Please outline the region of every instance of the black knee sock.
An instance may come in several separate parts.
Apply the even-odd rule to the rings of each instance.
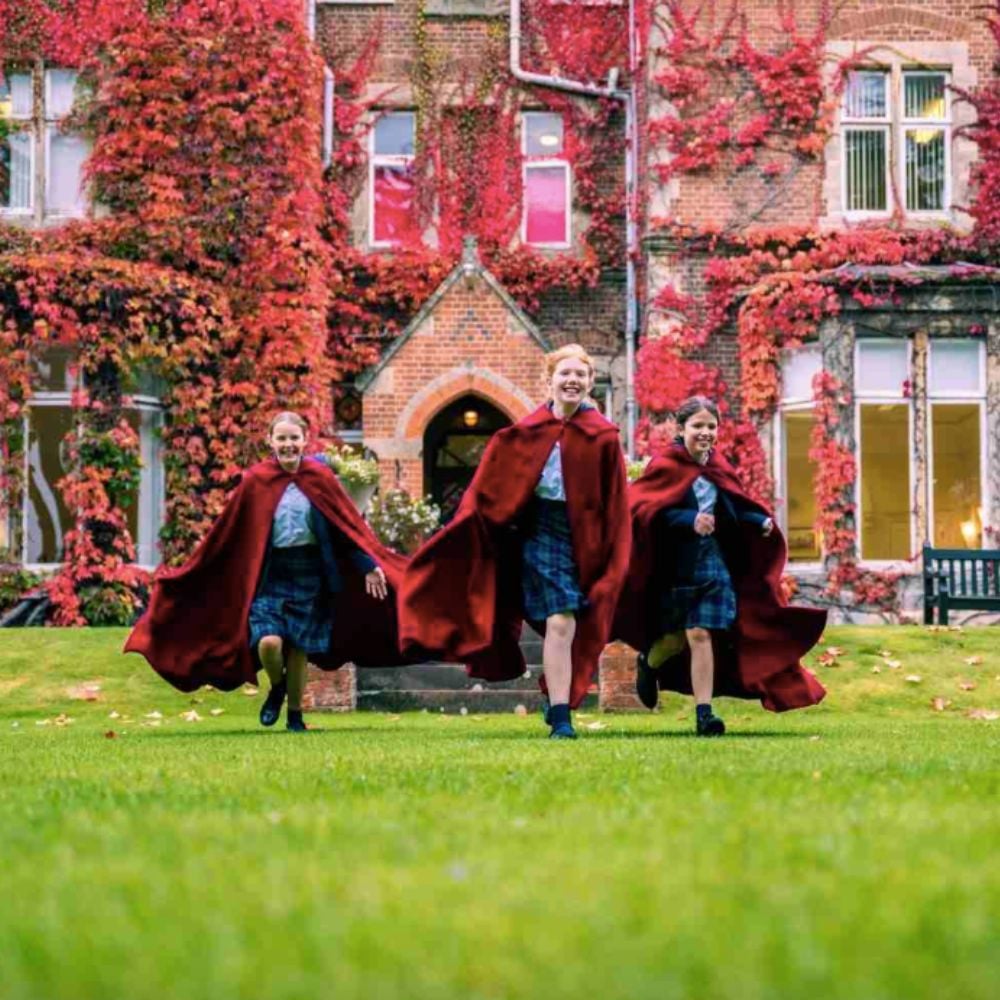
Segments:
[[[548,724],[554,728],[562,724],[571,724],[571,714],[569,705],[565,703],[551,705],[547,717]]]

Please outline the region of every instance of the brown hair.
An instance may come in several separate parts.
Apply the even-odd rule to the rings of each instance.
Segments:
[[[291,411],[282,411],[272,418],[269,424],[267,436],[268,438],[272,437],[275,427],[282,422],[294,424],[302,430],[304,436],[308,436],[309,429],[307,421],[300,415]]]
[[[551,379],[560,362],[568,358],[577,358],[587,366],[592,378],[595,372],[595,366],[592,358],[582,345],[575,343],[570,343],[545,355],[546,372],[547,378]]]
[[[705,396],[695,395],[684,400],[677,408],[674,414],[678,429],[682,429],[689,419],[702,410],[706,410],[715,417],[717,421],[721,422],[718,406],[714,401]]]

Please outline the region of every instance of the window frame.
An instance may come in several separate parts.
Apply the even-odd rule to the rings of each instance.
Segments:
[[[907,216],[931,219],[947,216],[952,200],[952,116],[951,71],[943,69],[908,68],[904,66],[899,69],[898,104],[899,113],[897,158],[899,174],[898,190],[903,203],[900,207]],[[943,132],[944,160],[944,184],[941,209],[920,210],[907,208],[909,192],[906,175],[906,132],[920,128],[939,129]],[[945,116],[941,119],[911,118],[906,117],[905,96],[905,82],[908,77],[929,77],[940,76],[944,78]]]
[[[990,488],[988,453],[987,374],[987,354],[985,341],[980,338],[965,337],[957,338],[932,338],[928,339],[927,363],[926,422],[927,529],[928,538],[933,546],[936,535],[934,488],[935,477],[934,456],[934,428],[933,411],[934,405],[962,405],[977,404],[979,412],[979,443],[980,507],[985,512],[989,510]],[[953,343],[958,341],[977,344],[978,384],[976,390],[955,390],[937,393],[933,391],[932,367],[934,363],[934,344]],[[981,535],[980,548],[986,541]]]
[[[815,413],[815,401],[813,397],[786,395],[785,382],[782,378],[781,394],[772,437],[775,471],[774,480],[777,486],[777,522],[787,542],[789,537],[788,530],[788,483],[785,442],[786,438],[785,414],[790,413]],[[786,361],[791,355],[802,352],[815,354],[819,363],[816,373],[823,373],[822,347],[818,342],[808,342],[795,349],[787,349],[782,352],[781,367],[783,373]],[[788,566],[802,571],[819,570],[824,565],[825,553],[821,543],[818,559],[798,560],[787,559]]]
[[[376,240],[375,233],[376,190],[375,185],[376,168],[381,167],[405,167],[412,166],[415,160],[415,154],[377,154],[375,150],[376,134],[376,127],[378,120],[395,115],[409,115],[413,124],[413,142],[415,148],[416,140],[416,111],[403,108],[392,108],[379,111],[369,131],[368,204],[368,218],[367,223],[368,247],[375,249],[391,249],[397,247],[398,243],[391,240]]]
[[[862,393],[859,387],[861,348],[863,344],[899,344],[902,338],[884,337],[856,338],[854,346],[854,427],[856,475],[853,493],[855,508],[855,536],[859,564],[869,568],[897,568],[912,565],[917,549],[916,526],[916,513],[913,508],[916,477],[914,399],[901,390],[898,394],[887,390],[870,390]],[[862,501],[863,451],[861,412],[862,405],[901,405],[907,406],[907,485],[909,533],[909,556],[889,559],[873,559],[864,557],[863,505]],[[912,383],[914,343],[908,336],[905,340],[907,381]]]
[[[851,71],[860,74],[882,76],[885,116],[848,116],[846,105],[846,88],[841,104],[840,126],[842,151],[841,182],[841,203],[845,217],[854,220],[888,217],[892,211],[893,186],[892,181],[893,144],[892,135],[892,85],[893,73],[891,67],[874,67]],[[885,173],[886,207],[882,209],[867,209],[857,210],[849,208],[847,132],[865,131],[882,133],[885,137]]]
[[[32,94],[32,109],[27,113],[13,113],[13,102],[9,121],[17,123],[27,123],[27,127],[20,127],[8,133],[7,140],[14,134],[27,136],[29,147],[29,187],[28,208],[13,208],[0,205],[0,217],[32,217],[36,212],[37,189],[36,180],[38,147],[36,117],[34,105],[35,77],[33,70],[26,73],[10,73],[9,76],[23,76],[28,78]]]
[[[572,247],[573,176],[570,163],[565,156],[565,120],[559,112],[530,110],[521,112],[522,196],[522,206],[520,232],[520,238],[523,245],[543,249],[564,250]],[[531,170],[561,168],[565,179],[565,192],[564,239],[560,242],[543,242],[529,241],[527,236],[528,220],[527,186],[528,172]],[[542,115],[561,118],[563,133],[563,151],[558,156],[529,156],[527,150],[529,118]]]
[[[151,444],[153,462],[144,462],[140,472],[139,490],[136,497],[137,513],[137,532],[133,542],[136,552],[136,562],[130,564],[149,571],[155,570],[160,564],[159,558],[151,563],[140,561],[141,546],[147,546],[157,552],[164,520],[166,498],[162,438],[164,407],[161,399],[154,396],[131,394],[129,405],[123,407],[123,413],[136,412],[140,414],[140,457],[145,453],[147,442]],[[38,390],[32,393],[22,420],[23,431],[26,444],[24,451],[24,485],[21,507],[21,538],[20,553],[22,567],[33,572],[56,572],[63,566],[62,562],[28,562],[28,510],[31,469],[30,460],[31,408],[36,407],[72,409],[73,393],[82,385],[79,373],[75,376],[73,388],[64,390]],[[143,413],[152,415],[151,437],[144,440],[142,432],[142,417]],[[8,529],[12,528],[12,511],[8,509]]]

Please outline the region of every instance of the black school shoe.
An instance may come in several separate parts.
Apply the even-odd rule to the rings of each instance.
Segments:
[[[646,653],[639,653],[637,658],[636,687],[636,693],[641,703],[650,710],[656,709],[658,703],[659,687],[656,671],[649,666]]]
[[[287,714],[286,729],[292,732],[307,732],[308,730],[303,719],[302,711],[289,709]]]
[[[715,737],[724,735],[726,730],[724,721],[713,713],[697,717],[696,724],[696,736]]]
[[[546,719],[551,728],[549,738],[560,740],[568,739],[573,740],[577,739],[577,734],[571,723],[571,711],[568,704],[550,705]]]
[[[278,721],[286,694],[286,682],[283,680],[277,684],[272,686],[261,708],[259,718],[262,725],[266,727],[272,726]]]

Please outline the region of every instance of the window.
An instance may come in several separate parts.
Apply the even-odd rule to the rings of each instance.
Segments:
[[[83,182],[83,165],[89,153],[89,142],[79,135],[64,131],[61,122],[72,110],[77,76],[73,70],[51,69],[45,71],[46,196],[46,214],[82,216],[87,208]]]
[[[0,83],[0,149],[0,212],[7,214],[30,214],[34,208],[35,143],[31,127],[34,104],[32,75],[24,73],[14,73],[6,76]]]
[[[911,451],[910,404],[907,398],[909,379],[909,343],[905,341],[863,341],[857,343],[856,370],[858,459],[858,519],[860,556],[865,560],[907,560],[913,552],[911,501],[910,455]]]
[[[372,150],[370,160],[370,244],[384,246],[398,245],[412,232],[415,225],[415,180],[414,176],[415,116],[414,112],[390,112],[382,115],[376,122],[372,132]]]
[[[815,530],[816,510],[814,486],[816,465],[809,457],[813,424],[812,379],[821,369],[821,356],[818,346],[809,346],[785,352],[782,367],[782,402],[778,429],[779,477],[781,495],[780,518],[787,541],[789,562],[813,562],[821,559],[821,541]]]
[[[894,210],[897,197],[908,213],[945,213],[950,204],[950,109],[948,73],[939,71],[896,69],[861,70],[850,73],[842,104],[843,161],[842,202],[848,214],[885,214]]]
[[[27,487],[25,494],[23,557],[27,565],[55,565],[62,560],[65,534],[74,527],[74,513],[65,507],[58,483],[70,470],[66,438],[73,428],[75,415],[71,405],[71,394],[78,384],[69,353],[63,350],[52,350],[36,362],[39,388],[31,398],[26,417]],[[136,547],[137,563],[152,568],[159,562],[158,543],[164,500],[160,430],[162,415],[158,396],[147,394],[151,387],[146,383],[134,396],[125,417],[139,434],[142,466],[138,499],[125,513],[128,526]]]
[[[983,513],[983,454],[985,399],[983,343],[971,340],[936,340],[931,342],[929,361],[928,395],[931,461],[929,470],[931,539],[934,546],[950,548],[976,548],[982,545]]]
[[[571,188],[569,163],[564,159],[564,137],[563,120],[560,114],[537,112],[526,112],[522,120],[524,165],[523,184],[524,209],[522,227],[522,238],[525,243],[542,247],[564,248],[570,246],[570,196]]]

